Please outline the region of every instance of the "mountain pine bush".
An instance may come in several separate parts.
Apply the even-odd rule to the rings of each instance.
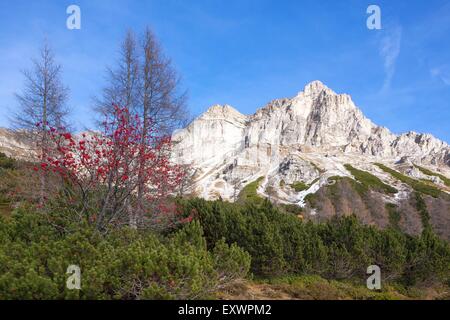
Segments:
[[[13,159],[8,157],[3,153],[0,152],[0,169],[11,169],[15,168],[16,163]]]
[[[418,237],[409,236],[392,227],[384,230],[362,224],[355,216],[335,217],[327,222],[319,224],[303,221],[296,216],[280,210],[268,201],[255,205],[251,203],[235,204],[220,201],[210,202],[199,199],[179,200],[186,214],[193,214],[203,227],[208,248],[223,239],[229,244],[235,243],[251,255],[251,270],[257,276],[268,277],[292,275],[319,275],[328,279],[348,279],[355,278],[365,280],[367,267],[371,265],[381,266],[383,280],[412,284],[433,281],[446,282],[450,277],[450,244],[440,239],[428,228]]]
[[[142,233],[129,229],[117,229],[106,235],[101,234],[92,228],[67,225],[62,229],[53,227],[45,216],[28,208],[18,210],[11,218],[0,218],[0,300],[5,299],[198,299],[212,297],[217,290],[246,276],[250,265],[249,255],[235,245],[228,245],[221,241],[211,251],[207,250],[201,226],[196,222],[189,224],[167,237],[161,237],[149,232]],[[67,277],[66,270],[69,265],[78,265],[81,269],[81,290],[69,290],[66,286]]]

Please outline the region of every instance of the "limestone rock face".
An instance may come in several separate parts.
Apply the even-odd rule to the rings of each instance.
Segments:
[[[23,132],[19,132],[13,131],[8,129],[0,128],[0,152],[2,152],[8,156],[15,158],[24,160],[28,160],[33,159],[36,153],[30,140],[28,136]]]
[[[212,107],[185,129],[174,133],[173,139],[177,144],[175,152],[175,156],[184,162],[190,163],[191,162],[199,164],[217,161],[228,156],[228,155],[241,147],[243,134],[245,128],[248,120],[246,116],[242,115],[238,111],[227,105],[223,106],[216,105]]]
[[[192,192],[208,199],[221,198],[233,201],[236,197],[236,189],[240,190],[247,184],[261,177],[265,177],[258,190],[261,195],[267,196],[268,186],[273,198],[274,188],[277,200],[289,203],[301,203],[309,191],[296,195],[286,186],[279,186],[282,179],[286,185],[296,182],[311,183],[317,179],[310,192],[314,192],[332,176],[351,176],[343,165],[351,164],[358,168],[369,171],[387,183],[395,183],[391,177],[382,172],[373,163],[379,162],[393,167],[405,162],[421,165],[448,176],[450,169],[450,145],[427,134],[420,134],[412,132],[400,135],[395,135],[385,128],[377,126],[364,116],[347,94],[337,94],[318,80],[306,85],[302,92],[290,99],[278,99],[272,101],[252,115],[246,116],[229,106],[214,106],[191,123],[187,128],[178,131],[172,136],[175,143],[174,152],[174,159],[177,163],[193,166],[197,171]],[[412,175],[417,171],[409,171]]]

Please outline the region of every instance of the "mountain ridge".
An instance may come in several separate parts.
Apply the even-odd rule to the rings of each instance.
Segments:
[[[255,197],[268,198],[277,203],[298,206],[304,218],[317,218],[328,217],[334,214],[348,214],[357,211],[366,216],[366,222],[387,226],[389,211],[385,206],[389,204],[405,210],[404,222],[413,234],[420,231],[420,223],[413,199],[416,190],[426,190],[425,197],[430,204],[433,218],[450,225],[450,203],[446,197],[450,193],[450,189],[438,175],[450,177],[450,145],[428,134],[420,134],[413,132],[396,135],[384,127],[378,126],[365,116],[348,94],[337,94],[319,81],[313,81],[293,98],[274,99],[251,115],[245,115],[228,105],[221,106],[215,105],[185,128],[172,135],[175,143],[173,154],[174,162],[192,167],[190,194],[210,200],[221,199],[229,201],[240,201],[241,196],[256,185]],[[357,193],[363,187],[353,173],[360,171],[372,180],[378,179],[384,184],[393,188],[398,192],[386,194],[376,189],[362,195]],[[340,203],[334,203],[329,194],[335,181],[340,189]],[[437,194],[434,190],[439,190],[445,199],[435,200],[431,195]],[[313,197],[322,197],[319,205],[313,205]],[[435,175],[426,174],[418,167],[424,167]],[[379,165],[394,170],[395,174],[382,169]],[[376,210],[367,207],[372,204]],[[412,180],[398,178],[404,176]]]
[[[211,107],[194,121],[208,117],[208,120],[219,120],[213,116],[219,114],[222,118],[227,119],[225,115],[232,116],[238,115],[247,121],[252,121],[261,119],[265,115],[278,111],[285,110],[288,114],[294,105],[302,100],[310,98],[317,103],[312,108],[304,110],[303,116],[310,111],[309,115],[312,119],[306,119],[305,123],[311,124],[307,129],[310,139],[308,142],[308,135],[304,141],[297,141],[303,144],[319,145],[328,137],[314,137],[314,133],[315,129],[319,129],[322,122],[320,117],[329,116],[326,110],[320,110],[324,106],[329,108],[336,104],[338,108],[334,110],[334,115],[338,114],[338,110],[353,113],[358,119],[357,125],[362,126],[362,133],[365,133],[367,138],[374,138],[381,135],[390,138],[390,146],[394,147],[405,143],[409,139],[424,143],[430,143],[436,145],[438,149],[449,149],[448,143],[435,137],[431,134],[427,133],[419,133],[412,131],[400,134],[394,134],[388,128],[374,124],[371,120],[364,116],[362,112],[353,102],[350,95],[346,94],[338,94],[327,87],[321,81],[314,81],[305,86],[305,89],[292,98],[274,99],[251,115],[245,115],[229,105],[215,105]],[[338,146],[345,146],[345,143],[336,143],[336,137],[334,136],[328,139],[328,144],[333,145],[333,141]],[[444,159],[446,164],[450,165],[450,159],[442,157],[442,159],[433,159],[437,163]],[[366,148],[368,147],[373,149],[375,146],[369,144]],[[347,108],[340,110],[337,109],[344,106]],[[371,152],[376,154],[376,149]],[[177,134],[184,129],[177,131]],[[402,153],[397,151],[397,155]],[[313,128],[311,125],[317,125]]]

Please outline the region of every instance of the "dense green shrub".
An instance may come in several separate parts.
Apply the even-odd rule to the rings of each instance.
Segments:
[[[270,274],[283,272],[285,266],[285,262],[283,258],[283,240],[282,236],[277,229],[277,225],[272,223],[270,213],[271,208],[267,205],[268,201],[264,201],[264,205],[257,205],[250,203],[245,204],[241,206],[219,201],[215,202],[207,202],[199,199],[195,199],[189,202],[183,201],[184,208],[188,212],[194,212],[200,221],[205,231],[205,236],[209,246],[224,238],[226,239],[227,243],[235,243],[249,252],[252,257],[252,270],[259,274]],[[236,208],[245,208],[245,210],[239,210]]]
[[[16,179],[14,170],[16,166],[15,160],[7,157],[4,153],[0,153],[0,214],[8,214],[11,210],[11,202],[12,204],[11,193],[15,190],[16,184]]]
[[[212,297],[215,291],[226,284],[246,276],[250,263],[249,255],[235,245],[230,246],[220,241],[208,252],[200,224],[192,222],[166,238],[147,232],[142,234],[130,229],[119,229],[103,236],[92,228],[72,226],[68,225],[66,231],[52,227],[45,216],[27,209],[18,211],[8,221],[4,218],[0,220],[0,299],[195,299]],[[69,265],[78,265],[81,269],[81,290],[67,290],[66,285],[67,278],[66,271]]]
[[[407,285],[426,282],[445,281],[450,280],[450,248],[448,243],[440,239],[427,227],[420,237],[407,236],[394,228],[383,230],[361,224],[355,216],[335,217],[326,223],[316,224],[279,209],[266,200],[257,205],[248,202],[244,204],[233,204],[221,201],[210,202],[198,199],[178,200],[184,214],[196,217],[193,221],[166,235],[120,228],[103,235],[87,224],[64,219],[64,211],[57,214],[37,212],[30,207],[23,206],[8,218],[0,217],[0,299],[190,299],[209,298],[228,284],[245,277],[250,269],[256,276],[318,275],[327,279],[366,279],[366,267],[374,264],[380,266],[384,280],[401,282]],[[73,291],[66,289],[67,269],[69,265],[79,265],[82,273],[82,291]]]
[[[416,207],[419,213],[421,218],[422,224],[425,228],[429,228],[431,229],[432,227],[430,223],[430,216],[428,211],[427,206],[423,198],[420,193],[416,192],[415,191],[414,195]]]
[[[405,272],[404,280],[408,285],[425,282],[448,282],[450,279],[450,255],[449,244],[440,239],[427,227],[419,238],[413,238],[409,237],[406,244],[407,248],[407,260],[405,266]]]
[[[14,169],[16,165],[16,161],[13,159],[8,157],[3,153],[0,152],[0,170],[3,169]]]
[[[444,281],[450,277],[450,248],[448,243],[435,236],[427,229],[421,237],[412,237],[402,233],[394,227],[382,230],[360,223],[355,216],[343,217],[336,217],[325,223],[317,224],[302,221],[297,216],[278,209],[266,200],[257,206],[250,203],[242,204],[233,204],[220,201],[210,202],[198,199],[179,201],[187,213],[194,213],[204,229],[207,246],[212,246],[223,238],[228,243],[235,243],[248,252],[252,257],[251,270],[258,276],[300,275],[309,274],[320,275],[329,279],[343,279],[357,277],[365,277],[368,265],[377,265],[381,267],[383,279],[401,281],[411,283],[434,280]]]
[[[402,230],[401,229],[400,227],[401,215],[398,209],[398,206],[394,204],[390,203],[387,203],[385,206],[387,211],[389,215],[389,221],[390,227],[398,231]]]

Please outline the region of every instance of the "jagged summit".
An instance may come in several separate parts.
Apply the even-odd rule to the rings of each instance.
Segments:
[[[243,119],[247,117],[246,116],[242,114],[237,110],[231,106],[226,104],[222,105],[217,104],[212,106],[197,119],[209,120],[222,119],[231,120],[235,118]]]
[[[236,112],[238,111],[229,105],[227,104],[224,105],[216,104],[214,105],[213,105],[204,113],[209,114],[223,113],[232,112]]]
[[[299,93],[304,93],[305,95],[309,95],[316,96],[325,91],[327,93],[333,94],[334,92],[319,80],[316,80],[309,83],[305,86],[303,91]]]

